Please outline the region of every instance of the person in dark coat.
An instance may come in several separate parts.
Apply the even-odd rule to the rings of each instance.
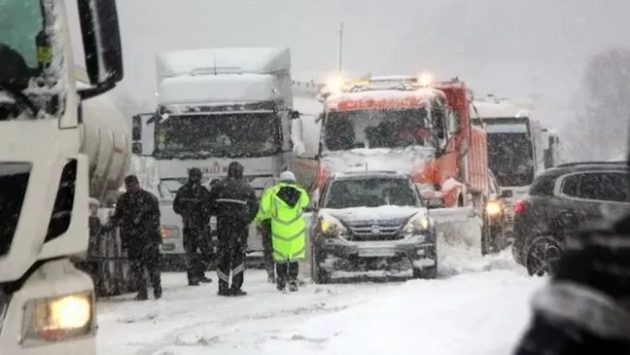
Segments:
[[[605,221],[596,226],[591,226],[579,232],[577,236],[569,239],[554,271],[550,283],[535,295],[532,301],[533,315],[530,323],[515,351],[515,355],[574,355],[579,354],[604,355],[630,354],[630,216],[626,216],[615,221]]]
[[[200,282],[205,283],[213,281],[205,276],[205,272],[212,257],[213,252],[212,249],[210,228],[209,224],[210,220],[210,201],[209,192],[207,188],[201,184],[202,176],[201,170],[193,167],[189,172],[189,178],[187,183],[179,189],[174,200],[173,205],[174,212],[182,217],[183,227],[183,242],[186,255],[186,260],[188,285],[193,286],[198,286]],[[198,249],[202,254],[198,254]]]
[[[219,281],[219,296],[241,296],[247,293],[241,289],[244,280],[245,256],[250,225],[258,211],[258,202],[253,188],[243,181],[243,166],[236,161],[229,164],[227,179],[217,182],[210,192],[210,198],[212,205],[212,214],[216,216],[217,220],[218,249],[217,270]]]
[[[120,227],[120,235],[122,246],[127,252],[138,293],[136,300],[148,300],[147,287],[144,277],[144,270],[148,271],[155,298],[158,299],[162,296],[161,277],[159,268],[160,264],[160,253],[159,246],[162,241],[160,230],[160,212],[158,199],[151,193],[142,189],[136,176],[130,175],[124,179],[126,192],[119,197],[114,214],[108,228]]]

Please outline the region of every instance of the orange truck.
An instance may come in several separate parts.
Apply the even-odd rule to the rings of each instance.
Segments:
[[[324,111],[318,119],[320,127],[318,155],[312,160],[298,158],[299,174],[303,183],[310,187],[313,201],[317,201],[321,189],[331,173],[364,170],[386,170],[405,171],[412,175],[417,187],[429,203],[432,218],[438,223],[467,221],[474,217],[481,218],[482,233],[490,223],[485,223],[488,203],[497,196],[491,196],[486,134],[483,128],[472,126],[469,108],[469,95],[465,83],[456,78],[447,82],[430,82],[424,77],[391,76],[387,77],[376,77],[355,82],[343,82],[336,88],[327,88],[323,99]]]

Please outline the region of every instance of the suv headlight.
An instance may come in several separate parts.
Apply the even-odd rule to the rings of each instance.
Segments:
[[[318,225],[319,230],[324,236],[329,237],[338,237],[347,236],[348,232],[347,228],[336,218],[329,215],[322,215],[319,220],[319,227]]]
[[[416,234],[428,231],[432,224],[431,220],[425,214],[421,213],[414,216],[409,220],[403,229],[404,234]]]
[[[44,343],[66,341],[85,336],[95,333],[95,321],[94,296],[92,292],[81,292],[54,298],[46,298],[31,300],[26,303],[22,327],[22,342],[25,346],[34,345],[40,345]]]

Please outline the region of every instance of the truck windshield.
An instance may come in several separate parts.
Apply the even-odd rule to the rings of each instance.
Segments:
[[[29,68],[35,71],[38,67],[36,37],[39,33],[44,31],[45,21],[41,0],[22,0],[18,1],[8,0],[0,0],[0,46],[5,46],[17,52],[26,63]],[[6,61],[2,60],[4,66]]]
[[[533,153],[533,148],[526,123],[520,123],[506,124],[503,123],[499,124],[488,124],[486,128],[488,135],[488,145],[489,165],[491,170],[495,175],[498,185],[504,187],[527,186],[532,183],[534,176],[534,169],[535,165]]]
[[[346,112],[330,112],[326,118],[324,131],[325,137],[324,141],[326,149],[333,151],[348,150],[356,148],[403,148],[414,145],[424,145],[427,137],[425,129],[427,118],[427,111],[423,108],[415,109],[391,110],[350,111]]]
[[[276,114],[272,113],[244,113],[246,114],[220,115],[172,116],[158,123],[156,130],[156,147],[154,153],[155,158],[183,158],[191,156],[196,158],[217,157],[255,157],[272,155],[277,153],[280,139]]]
[[[389,178],[370,178],[368,179],[345,179],[332,182],[330,187],[323,208],[338,209],[358,207],[376,207],[389,205],[400,206],[418,206],[419,200],[413,188],[408,180],[399,178],[395,179]]]

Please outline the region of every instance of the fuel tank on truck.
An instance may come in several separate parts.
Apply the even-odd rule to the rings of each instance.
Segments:
[[[101,206],[111,205],[116,199],[124,178],[129,170],[131,158],[131,139],[128,126],[123,114],[114,103],[110,94],[105,94],[83,101],[80,112],[83,122],[81,133],[81,152],[86,154],[89,158],[90,188],[90,197],[101,201]],[[77,87],[87,87],[88,79],[84,68],[76,68]]]

